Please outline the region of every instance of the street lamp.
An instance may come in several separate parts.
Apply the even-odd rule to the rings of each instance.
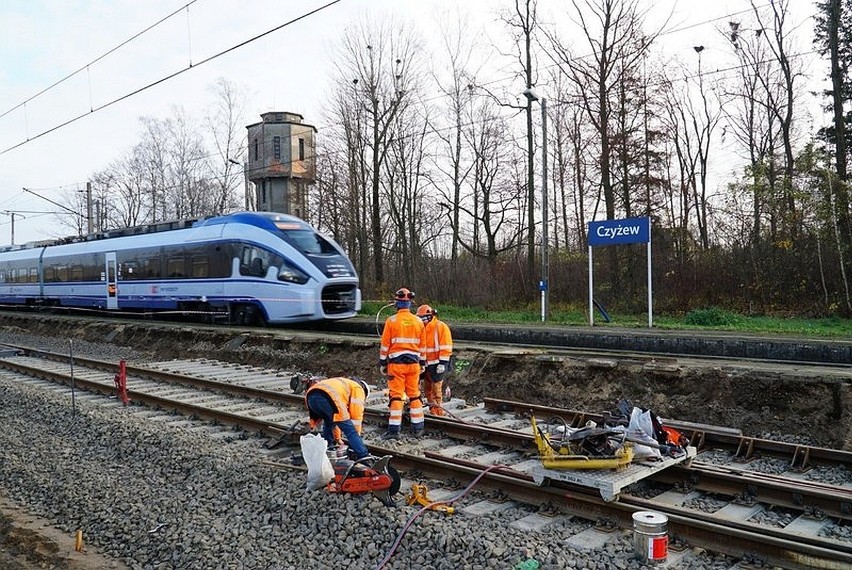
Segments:
[[[532,89],[525,89],[522,94],[530,101],[540,101],[542,117],[542,225],[541,277],[539,287],[541,294],[541,321],[545,322],[549,309],[549,282],[548,275],[549,271],[548,248],[548,203],[547,180],[548,176],[547,169],[547,126],[546,99],[538,97]]]
[[[244,176],[244,194],[245,210],[248,211],[250,210],[249,203],[249,182],[247,164],[238,162],[238,161],[232,158],[228,157],[227,160],[231,163],[238,166],[242,167]]]

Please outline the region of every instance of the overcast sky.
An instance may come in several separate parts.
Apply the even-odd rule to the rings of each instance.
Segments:
[[[115,160],[139,140],[139,117],[168,118],[176,105],[198,118],[213,98],[209,87],[221,76],[244,88],[248,94],[247,123],[259,120],[259,114],[271,110],[298,112],[321,130],[325,94],[333,78],[332,57],[336,40],[347,27],[368,15],[412,23],[429,50],[435,50],[435,15],[448,11],[466,14],[495,67],[494,79],[513,92],[512,75],[493,56],[490,45],[505,41],[505,29],[497,18],[498,9],[514,4],[509,0],[344,0],[212,60],[205,60],[324,5],[329,1],[217,0],[1,0],[0,13],[0,213],[0,244],[11,243],[11,214],[15,213],[15,243],[69,235],[68,229],[57,225],[56,215],[41,213],[62,211],[48,201],[24,191],[24,186],[56,202],[69,190],[83,189],[89,176]],[[671,14],[667,34],[660,38],[665,50],[695,59],[694,44],[704,45],[703,70],[724,65],[725,41],[714,30],[750,7],[747,0],[647,0],[656,22]],[[795,18],[801,51],[811,50],[811,0],[794,0]],[[564,13],[569,0],[539,0],[543,19],[554,20]],[[175,12],[173,16],[120,48],[114,48]],[[125,96],[182,70],[186,71],[130,97]],[[83,67],[83,71],[34,98],[41,91]]]

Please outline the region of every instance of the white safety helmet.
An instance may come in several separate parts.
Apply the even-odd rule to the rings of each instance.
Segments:
[[[366,404],[366,400],[369,398],[370,392],[370,388],[368,384],[362,379],[359,377],[353,377],[352,380],[353,380],[360,384],[363,389],[365,393],[365,402]]]

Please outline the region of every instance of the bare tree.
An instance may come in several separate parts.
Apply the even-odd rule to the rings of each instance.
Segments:
[[[532,89],[538,81],[534,77],[536,64],[532,49],[536,31],[539,27],[537,13],[537,0],[515,0],[513,9],[502,18],[512,32],[514,41],[518,49],[517,53],[518,61],[527,89]],[[527,220],[527,272],[530,283],[536,282],[535,247],[535,214],[534,153],[533,124],[533,100],[528,98],[525,110],[526,116],[527,160],[526,208]]]
[[[362,23],[344,33],[338,55],[338,66],[341,86],[346,83],[355,100],[355,105],[364,108],[364,122],[356,124],[362,131],[363,141],[368,153],[367,169],[361,171],[369,177],[370,193],[364,203],[369,205],[374,277],[378,287],[382,287],[385,277],[384,257],[383,204],[381,197],[381,178],[391,139],[394,120],[411,102],[420,75],[419,46],[409,29],[388,24]]]
[[[788,55],[790,32],[785,26],[789,8],[789,0],[770,0],[769,5],[769,16],[765,16],[761,10],[765,5],[758,6],[755,1],[751,0],[752,10],[757,22],[757,29],[765,31],[760,35],[766,37],[768,48],[775,61],[777,74],[757,76],[763,86],[768,107],[779,122],[784,155],[782,194],[782,216],[785,226],[785,236],[796,238],[800,222],[793,187],[794,165],[793,136],[795,81],[800,75]],[[732,32],[732,40],[735,44],[739,37],[735,28]],[[766,25],[765,20],[771,20],[771,25]]]
[[[478,103],[471,110],[465,131],[465,138],[473,153],[473,166],[470,177],[471,191],[468,197],[460,206],[463,216],[458,231],[462,247],[474,256],[486,259],[493,270],[500,253],[515,248],[524,232],[524,225],[520,223],[523,201],[521,186],[511,176],[512,156],[510,152],[508,127],[491,99],[480,97]]]
[[[448,76],[435,72],[435,80],[440,91],[448,98],[449,102],[444,111],[444,125],[435,125],[434,132],[441,142],[446,152],[437,156],[435,162],[437,168],[449,182],[450,188],[445,190],[442,184],[437,187],[442,196],[442,201],[450,205],[450,224],[452,233],[450,251],[451,266],[455,267],[459,252],[459,236],[458,232],[461,209],[461,192],[473,164],[465,155],[463,140],[463,118],[471,102],[475,83],[475,74],[468,69],[471,64],[474,42],[464,18],[449,18],[445,16],[440,25],[444,54],[448,61],[448,65],[438,65],[439,69],[446,69]]]
[[[644,35],[642,29],[646,13],[638,8],[639,0],[571,0],[575,13],[575,21],[584,35],[587,46],[591,51],[590,56],[577,56],[563,40],[564,34],[553,31],[547,33],[553,52],[553,57],[559,68],[577,84],[581,104],[598,135],[600,170],[600,183],[604,196],[607,219],[616,219],[616,197],[613,183],[612,154],[613,119],[616,90],[624,77],[625,71],[634,69],[641,60],[645,51],[652,43],[657,35]]]
[[[243,185],[244,173],[231,161],[241,162],[246,147],[245,142],[246,132],[242,123],[246,105],[245,96],[233,83],[221,77],[211,88],[215,101],[205,116],[205,123],[211,135],[215,155],[213,181],[215,190],[214,213],[228,212],[239,204],[235,197],[236,191],[241,185],[248,192],[247,184]],[[250,196],[246,195],[244,201],[247,210]]]

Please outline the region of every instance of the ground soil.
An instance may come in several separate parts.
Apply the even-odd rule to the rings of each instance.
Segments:
[[[454,370],[448,381],[454,396],[474,405],[487,396],[599,413],[614,409],[622,399],[651,410],[660,417],[741,429],[745,436],[784,438],[831,448],[852,449],[852,398],[849,374],[829,376],[803,370],[799,367],[750,368],[740,363],[702,363],[698,361],[666,361],[655,367],[642,360],[592,362],[582,359],[549,356],[537,350],[496,350],[457,346]],[[75,321],[52,321],[45,325],[27,323],[25,332],[100,343],[108,342],[160,360],[179,358],[212,358],[253,365],[314,374],[359,376],[381,388],[384,382],[378,370],[378,340],[340,339],[326,335],[262,329],[245,334],[228,328],[213,331],[184,327],[124,325],[106,322],[83,325]],[[121,566],[74,565],[73,557],[68,557],[68,539],[73,553],[73,537],[60,537],[53,548],[45,535],[17,528],[0,518],[0,568],[27,570],[34,568],[104,568]],[[28,518],[21,510],[0,509],[15,522]],[[5,326],[21,327],[20,321]]]

